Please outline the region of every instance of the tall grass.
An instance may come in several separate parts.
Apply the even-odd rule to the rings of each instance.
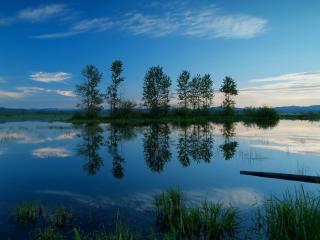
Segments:
[[[235,235],[239,226],[239,217],[238,212],[235,208],[229,207],[225,207],[219,203],[214,203],[202,202],[198,207],[187,207],[185,201],[181,192],[171,189],[155,197],[156,215],[158,224],[162,229],[166,231],[165,238],[175,236],[171,239],[223,239],[236,237]]]
[[[283,198],[272,197],[266,201],[264,205],[265,215],[265,220],[267,235],[269,239],[274,240],[282,239],[286,240],[293,239],[305,240],[310,239],[320,239],[320,197],[306,192],[302,189],[296,190],[294,194],[288,192],[284,194]]]
[[[31,201],[27,202],[24,202],[17,205],[16,209],[16,213],[15,215],[17,224],[19,228],[23,228],[27,225],[30,224],[34,225],[37,221],[39,218],[43,216],[43,207],[41,203],[37,201]],[[14,216],[11,218],[14,219]]]

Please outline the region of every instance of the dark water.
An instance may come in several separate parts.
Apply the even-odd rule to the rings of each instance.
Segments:
[[[297,182],[240,175],[240,170],[263,171],[315,175],[320,174],[320,123],[304,121],[280,121],[278,126],[261,128],[254,126],[246,126],[240,123],[219,125],[213,124],[184,126],[154,125],[142,127],[119,127],[107,125],[93,126],[76,126],[64,123],[24,122],[13,122],[0,124],[0,197],[1,214],[0,238],[5,239],[15,234],[15,230],[8,221],[8,215],[14,208],[17,203],[28,200],[40,200],[47,205],[53,206],[63,203],[71,208],[81,217],[77,220],[85,226],[90,227],[85,221],[90,215],[94,222],[104,222],[105,225],[112,224],[118,212],[131,223],[142,228],[148,228],[153,224],[152,203],[155,194],[172,187],[182,190],[190,204],[196,204],[202,200],[217,201],[240,208],[244,212],[248,212],[261,204],[264,198],[272,194],[281,196],[285,190],[293,191],[302,184]],[[305,190],[318,191],[319,184],[303,184]]]

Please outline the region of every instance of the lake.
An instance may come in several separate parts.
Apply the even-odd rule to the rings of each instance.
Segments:
[[[190,205],[196,204],[203,200],[216,201],[237,207],[247,216],[271,194],[281,196],[286,191],[293,191],[303,185],[305,190],[318,192],[319,185],[314,184],[241,175],[240,170],[316,175],[320,174],[320,147],[319,122],[281,120],[276,126],[266,126],[246,125],[242,123],[228,124],[215,124],[211,123],[202,125],[176,126],[163,124],[138,127],[122,127],[105,124],[97,126],[73,125],[68,123],[26,122],[9,122],[0,124],[0,166],[1,216],[0,239],[19,239],[19,234],[14,226],[8,221],[8,217],[18,203],[28,200],[39,200],[48,206],[56,206],[62,203],[71,208],[77,217],[76,221],[84,228],[90,228],[102,223],[107,227],[112,225],[118,214],[138,228],[148,229],[154,224],[153,209],[153,198],[157,193],[170,188],[176,188],[182,190]],[[86,221],[90,215],[91,222]]]

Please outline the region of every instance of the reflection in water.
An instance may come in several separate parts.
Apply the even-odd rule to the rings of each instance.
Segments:
[[[185,167],[190,166],[190,158],[198,163],[202,161],[209,163],[213,155],[212,148],[213,150],[213,143],[214,143],[212,131],[210,124],[205,124],[201,125],[193,125],[189,127],[182,127],[183,133],[179,136],[177,148],[178,158],[181,164]]]
[[[112,168],[113,176],[116,178],[120,179],[124,177],[124,170],[122,165],[125,161],[125,159],[120,155],[119,151],[119,147],[121,143],[122,140],[129,140],[137,136],[136,135],[133,127],[123,126],[110,125],[109,134],[109,138],[108,136],[107,143],[108,152],[111,156],[112,158],[113,170]]]
[[[231,122],[227,122],[223,124],[222,133],[222,134],[224,137],[224,144],[220,145],[221,150],[222,149],[225,160],[229,160],[232,159],[236,152],[238,146],[238,142],[233,140],[233,138],[235,135],[235,124]]]
[[[58,148],[47,147],[43,148],[39,148],[32,151],[32,155],[36,157],[41,158],[57,157],[62,158],[71,156],[71,155],[70,151],[69,151],[64,148]]]
[[[81,136],[83,140],[83,142],[79,147],[78,154],[86,157],[87,161],[84,166],[84,170],[90,175],[96,174],[103,164],[103,161],[101,157],[98,152],[100,148],[103,144],[103,129],[98,125],[93,124],[93,125],[89,124],[84,126],[83,126],[81,130]]]
[[[161,172],[163,169],[166,163],[170,161],[171,157],[171,153],[169,148],[170,132],[169,126],[166,124],[162,124],[158,125],[152,124],[154,125],[149,126],[144,134],[143,143],[145,160],[148,166],[152,171],[157,172]]]

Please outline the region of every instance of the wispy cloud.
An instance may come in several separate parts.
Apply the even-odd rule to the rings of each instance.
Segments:
[[[8,91],[4,91],[0,90],[0,98],[12,98],[17,99],[21,98],[25,96],[24,92]]]
[[[72,77],[73,76],[69,73],[63,72],[55,72],[51,73],[47,72],[35,72],[29,76],[31,80],[41,82],[47,83],[52,82],[62,82]]]
[[[75,97],[75,95],[73,91],[67,90],[55,89],[51,89],[36,87],[16,87],[17,91],[6,91],[0,90],[0,98],[7,98],[20,99],[25,97],[31,94],[43,92],[44,93],[53,93],[66,97]]]
[[[99,32],[105,31],[111,29],[114,25],[115,23],[110,19],[106,17],[104,18],[98,18],[88,19],[82,20],[72,24],[71,29],[65,32],[52,33],[33,36],[33,38],[38,39],[49,39],[64,38],[73,36],[78,34],[92,31]]]
[[[127,32],[136,35],[145,35],[151,37],[162,37],[170,35],[194,37],[211,39],[216,38],[229,38],[247,39],[252,38],[266,31],[268,21],[264,18],[243,14],[228,14],[224,13],[219,9],[212,5],[203,7],[189,7],[184,4],[176,5],[176,8],[166,7],[167,8],[158,7],[160,13],[152,14],[148,14],[142,11],[131,11],[115,18],[105,17],[107,16],[83,20],[73,23],[67,31],[63,32],[44,34],[34,36],[34,38],[43,39],[68,37],[82,33],[93,31],[102,31],[113,30]]]
[[[47,21],[47,20],[60,18],[67,19],[68,17],[67,15],[71,12],[67,5],[63,4],[49,4],[47,5],[43,5],[36,7],[32,8],[28,8],[22,9],[12,16],[1,18],[0,19],[0,26],[6,26],[12,24],[16,22],[40,22]]]
[[[257,104],[265,104],[273,106],[277,106],[280,102],[282,106],[283,105],[291,105],[297,102],[301,105],[306,105],[317,104],[320,100],[320,72],[299,72],[297,73],[290,73],[281,75],[259,78],[250,80],[251,86],[241,89],[239,99],[243,102],[248,102],[244,99],[255,99],[255,101],[250,100],[247,104],[254,102]]]
[[[68,9],[66,5],[62,4],[48,4],[50,5],[45,5],[35,8],[27,8],[20,11],[19,12],[17,16],[17,19],[29,21],[33,22],[37,22],[47,20],[54,17],[61,16],[67,13]]]
[[[318,81],[320,80],[320,72],[300,72],[296,73],[291,73],[287,74],[279,75],[268,77],[260,78],[251,80],[251,82],[265,82],[284,81],[315,81],[313,80]]]

